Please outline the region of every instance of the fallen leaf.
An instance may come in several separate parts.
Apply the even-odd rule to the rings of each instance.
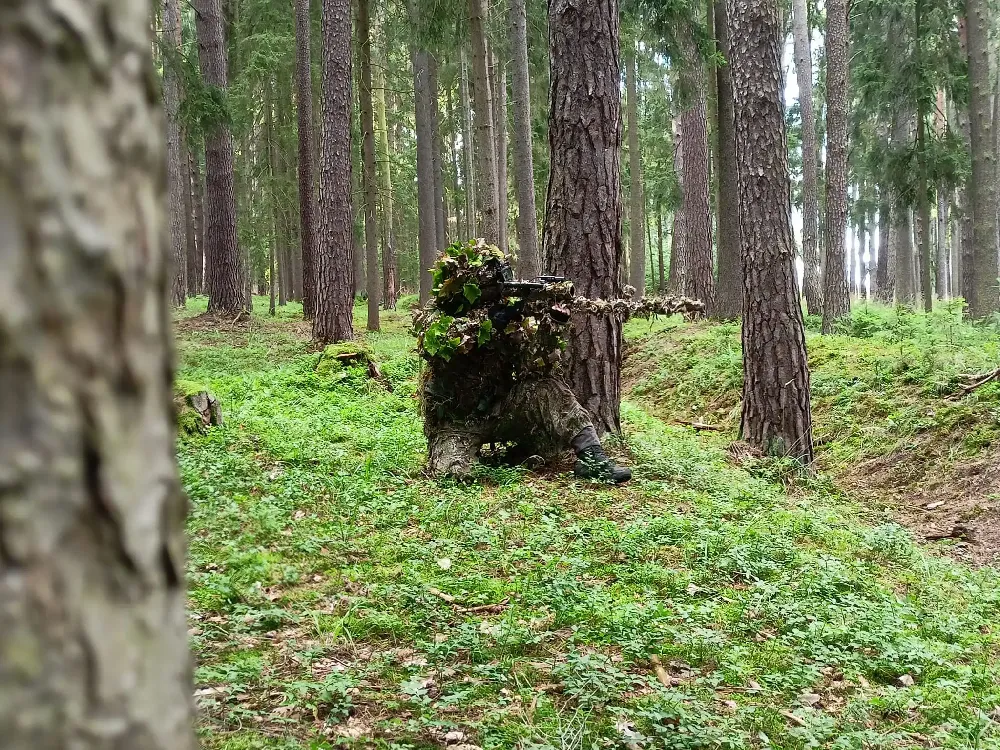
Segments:
[[[932,502],[925,505],[924,508],[928,510],[933,510],[942,506],[945,504],[944,501],[935,501],[937,502]]]
[[[904,674],[898,678],[898,683],[902,686],[906,687],[910,687],[914,685],[915,681],[913,677],[908,674]]]
[[[819,694],[813,693],[804,693],[799,696],[799,702],[806,706],[812,707],[821,702],[822,698]]]

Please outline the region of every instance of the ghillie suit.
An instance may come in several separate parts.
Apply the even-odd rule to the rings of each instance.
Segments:
[[[640,302],[591,300],[575,296],[571,281],[547,276],[533,282],[514,282],[508,255],[480,240],[448,247],[434,267],[432,302],[415,313],[414,326],[420,354],[428,363],[422,382],[422,406],[429,446],[429,470],[435,475],[467,476],[485,443],[511,445],[515,456],[552,458],[572,446],[578,456],[577,474],[618,482],[627,480],[632,474],[613,465],[603,452],[590,417],[560,375],[566,344],[562,335],[574,309],[626,317],[701,311],[700,303],[678,299],[644,300]]]

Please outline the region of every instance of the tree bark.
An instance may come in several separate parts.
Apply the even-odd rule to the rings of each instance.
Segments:
[[[79,749],[194,750],[192,688],[185,616],[185,504],[177,473],[171,387],[173,369],[169,303],[171,283],[162,105],[150,52],[149,3],[138,0],[5,3],[0,22],[3,73],[0,91],[0,223],[3,238],[0,319],[0,714],[0,743],[6,750]]]
[[[658,258],[658,286],[657,290],[659,294],[664,294],[666,290],[666,285],[664,259],[664,243],[663,220],[663,211],[661,203],[657,203],[657,236]]]
[[[743,337],[744,379],[741,437],[765,453],[793,456],[809,464],[813,457],[809,380],[802,313],[795,273],[781,67],[782,32],[777,0],[727,0],[732,43],[732,64],[741,210],[741,243],[745,268]]]
[[[205,243],[206,239],[205,224],[205,181],[201,158],[201,153],[194,155],[192,162],[193,196],[194,233],[197,246],[197,293],[201,295],[207,293],[207,261]],[[203,149],[199,150],[203,153]]]
[[[369,331],[380,331],[379,313],[381,280],[378,270],[378,230],[376,212],[378,193],[376,170],[376,157],[371,53],[370,0],[357,0],[357,35],[359,46],[359,61],[361,84],[359,91],[363,158],[362,177],[364,201],[364,216],[367,277],[366,281],[367,301],[367,327]]]
[[[876,274],[876,295],[880,301],[889,304],[893,303],[895,291],[895,281],[894,274],[895,264],[893,253],[895,247],[897,229],[888,191],[884,190],[879,212],[879,250]]]
[[[645,224],[645,200],[643,195],[642,168],[639,140],[638,121],[636,59],[635,44],[625,53],[628,139],[630,182],[630,250],[629,283],[635,290],[636,300],[644,296],[646,272],[643,228]]]
[[[315,151],[311,46],[310,0],[295,0],[295,26],[296,56],[295,69],[298,133],[298,174],[301,274],[302,280],[300,290],[305,318],[312,318],[316,310],[316,282],[315,258],[317,251],[316,242]]]
[[[716,180],[718,185],[717,216],[718,279],[713,317],[726,320],[739,318],[742,312],[743,269],[740,248],[739,200],[731,70],[729,62],[731,45],[725,0],[714,0],[714,16],[717,46],[727,63],[716,67],[718,93],[717,106],[717,127],[719,150]]]
[[[485,24],[487,20],[487,0],[468,0],[469,25],[474,77],[474,88],[475,108],[474,117],[479,146],[478,161],[477,197],[482,215],[482,236],[488,243],[499,244],[499,190],[495,143],[495,136],[492,87],[490,82]]]
[[[172,266],[171,296],[174,307],[185,307],[187,292],[187,246],[185,186],[184,151],[181,122],[179,117],[181,90],[179,71],[182,36],[181,18],[179,0],[163,0],[162,7],[163,94],[166,119],[167,170],[169,231]]]
[[[850,314],[850,291],[845,271],[848,175],[848,107],[849,43],[848,0],[826,0],[826,34],[827,76],[826,87],[827,109],[826,214],[827,260],[824,279],[822,332],[827,334],[832,332],[835,322]]]
[[[424,304],[430,299],[432,283],[431,268],[434,262],[436,249],[436,215],[434,180],[434,144],[432,126],[432,106],[430,87],[430,60],[428,51],[412,46],[411,51],[415,96],[415,121],[417,144],[418,239],[419,279],[419,303]],[[410,0],[410,19],[412,27],[419,28],[418,4]]]
[[[803,289],[809,314],[820,315],[823,310],[823,299],[819,253],[817,242],[818,195],[817,148],[815,116],[813,110],[813,74],[807,0],[793,0],[792,4],[795,69],[799,93],[799,101],[802,125],[802,166],[803,174],[802,251],[804,267],[804,278]]]
[[[616,298],[620,292],[619,271],[622,261],[622,218],[620,165],[622,132],[621,115],[619,36],[619,4],[617,0],[550,0],[548,5],[550,62],[551,68],[549,134],[551,159],[543,240],[549,273],[571,277],[580,293],[590,298]],[[591,413],[598,433],[620,432],[620,379],[622,346],[621,327],[613,317],[577,314],[573,320],[568,367],[569,380],[581,404]]]
[[[964,272],[972,278],[967,287],[972,296],[968,299],[970,316],[975,319],[985,318],[1000,309],[1000,299],[997,292],[998,262],[997,211],[997,169],[991,108],[991,84],[989,50],[989,5],[983,0],[965,0],[968,50],[970,143],[972,158],[972,172],[968,189],[972,216],[972,264],[965,267]]]
[[[351,78],[351,0],[323,0],[322,133],[320,191],[320,240],[315,246],[313,339],[321,344],[353,339],[353,299],[352,288],[353,214],[351,200],[351,177],[352,171],[351,148],[352,83]]]
[[[381,228],[382,240],[383,304],[386,309],[395,309],[398,292],[398,278],[395,241],[395,223],[391,155],[389,147],[389,140],[385,70],[387,66],[387,53],[381,50],[375,72],[375,84],[376,134],[379,168],[382,227]]]
[[[478,236],[478,213],[474,151],[474,133],[467,61],[464,46],[460,52],[460,96],[463,115],[463,142],[467,224],[467,236],[469,240]]]
[[[688,99],[687,107],[681,112],[683,147],[683,189],[685,232],[685,295],[705,302],[707,315],[714,315],[715,291],[715,280],[713,271],[711,205],[710,199],[706,77],[705,65],[701,60],[693,39],[687,39],[683,45],[685,62],[681,72],[682,92]]]
[[[433,170],[435,241],[434,252],[435,256],[447,246],[446,232],[447,214],[446,205],[444,197],[443,142],[441,136],[439,104],[438,66],[434,55],[429,55],[429,74],[428,78],[430,93],[430,104]]]
[[[187,287],[187,295],[191,297],[196,296],[201,293],[203,263],[200,253],[198,234],[198,222],[196,218],[196,200],[195,193],[197,182],[195,176],[195,166],[190,146],[186,138],[181,138],[184,142],[182,155],[184,187],[185,242]]]
[[[507,117],[507,77],[505,65],[502,60],[497,59],[491,49],[490,56],[494,72],[495,120],[498,196],[498,217],[499,245],[505,252],[509,252],[508,226],[509,220]]]
[[[672,222],[670,262],[669,274],[667,282],[667,291],[672,294],[683,294],[685,290],[686,278],[685,257],[686,227],[683,194],[685,189],[684,182],[684,170],[683,166],[684,156],[681,118],[677,117],[674,121],[674,171],[680,185],[682,194],[682,199],[679,205],[675,208]]]
[[[248,301],[243,281],[245,269],[237,238],[234,162],[232,136],[227,126],[221,123],[212,123],[205,136],[206,186],[205,217],[206,224],[205,243],[208,274],[209,311],[232,315],[242,314]],[[225,90],[228,85],[226,47],[223,28],[221,0],[196,0],[196,17],[199,53],[202,78],[207,86]]]
[[[512,54],[512,84],[514,131],[513,144],[513,160],[515,191],[518,213],[516,227],[519,250],[518,270],[523,278],[533,278],[540,275],[542,266],[538,238],[534,178],[530,81],[525,0],[510,0],[510,43]]]

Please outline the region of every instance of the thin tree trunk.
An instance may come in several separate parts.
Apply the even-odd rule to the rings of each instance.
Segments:
[[[937,226],[936,249],[936,274],[935,279],[936,293],[939,300],[946,300],[949,296],[949,245],[947,235],[947,231],[949,224],[949,215],[948,192],[943,182],[938,185],[937,192]]]
[[[385,69],[388,63],[385,50],[380,50],[378,63],[375,67],[375,95],[376,135],[380,184],[381,218],[383,305],[385,309],[395,309],[398,292],[397,287],[395,235],[395,211],[393,189],[391,153],[389,147],[389,139]]]
[[[628,141],[630,181],[630,250],[629,285],[634,288],[636,299],[645,295],[645,251],[643,229],[645,222],[644,212],[645,204],[642,188],[642,169],[638,127],[637,82],[635,44],[625,53]]]
[[[317,252],[316,233],[315,180],[315,153],[313,95],[311,52],[310,0],[295,0],[296,63],[295,68],[298,126],[298,176],[301,285],[297,290],[301,293],[305,318],[312,318],[316,311],[315,258]]]
[[[549,0],[550,99],[549,135],[551,155],[543,240],[548,272],[572,278],[578,291],[586,297],[612,299],[620,295],[619,271],[622,261],[622,222],[620,162],[622,140],[619,41],[619,4],[617,0]],[[574,316],[567,373],[577,397],[592,416],[600,434],[620,431],[622,328],[615,318],[581,313]]]
[[[674,171],[678,178],[682,193],[682,199],[679,205],[675,208],[672,222],[670,262],[669,274],[667,284],[667,291],[672,294],[681,294],[685,291],[686,279],[685,257],[686,227],[683,194],[685,189],[683,161],[684,155],[681,118],[677,117],[674,121]]]
[[[447,246],[446,232],[447,212],[444,196],[443,143],[441,136],[439,104],[438,65],[434,56],[430,55],[429,60],[430,113],[431,117],[433,172],[435,237],[434,255],[435,256]]]
[[[194,204],[194,230],[197,247],[197,264],[198,294],[202,295],[207,293],[207,270],[205,216],[205,181],[201,156],[204,151],[203,146],[193,160],[192,172],[193,176]]]
[[[799,93],[798,97],[802,124],[802,168],[803,172],[802,251],[804,267],[804,278],[803,289],[809,314],[822,315],[823,305],[822,280],[820,274],[820,261],[817,241],[818,195],[817,148],[815,116],[813,110],[813,96],[812,63],[807,0],[793,0],[792,4],[795,69]]]
[[[351,47],[351,0],[323,0],[322,39],[323,43],[322,90],[322,137],[320,191],[320,240],[315,247],[313,340],[322,344],[353,339],[353,300],[351,278],[354,226],[351,199],[351,118],[352,114]]]
[[[474,166],[474,135],[467,60],[464,45],[460,51],[460,96],[463,115],[463,135],[464,169],[466,196],[467,234],[469,239],[477,237],[478,231],[478,212],[476,182],[476,176]]]
[[[418,222],[419,298],[422,305],[430,299],[432,282],[430,269],[434,262],[436,239],[437,211],[435,206],[434,151],[432,102],[430,88],[430,57],[427,51],[413,46],[411,51],[415,96],[415,120],[417,143],[417,166]],[[410,0],[410,21],[413,28],[419,28],[418,4]]]
[[[739,171],[742,234],[741,243],[746,275],[743,324],[744,378],[741,436],[751,445],[767,453],[793,456],[809,464],[813,456],[809,379],[802,312],[795,273],[781,66],[782,36],[776,0],[762,0],[752,3],[727,0],[733,44],[731,56]]]
[[[530,85],[525,0],[510,0],[510,43],[512,54],[512,84],[514,131],[513,146],[514,178],[518,215],[516,227],[519,250],[519,271],[522,277],[533,278],[540,275],[542,265],[539,248],[535,198]]]
[[[194,161],[189,143],[187,138],[183,138],[184,143],[182,156],[184,177],[185,242],[187,283],[187,295],[193,297],[200,294],[202,281],[202,263],[199,250],[198,225],[195,213],[196,200],[195,195],[196,185]]]
[[[381,280],[378,271],[378,231],[376,208],[378,196],[372,74],[372,50],[369,5],[371,0],[357,0],[357,37],[359,45],[359,60],[361,84],[359,93],[363,158],[362,175],[364,203],[365,247],[366,251],[368,310],[367,327],[370,332],[380,330],[379,314]]]
[[[0,318],[2,404],[0,421],[0,743],[7,750],[194,749],[191,671],[185,619],[185,502],[177,473],[171,387],[173,365],[169,302],[171,270],[161,106],[148,44],[150,3],[140,0],[80,0],[72,3],[6,2],[0,23],[4,64],[0,94],[0,200],[3,267]]]
[[[181,62],[182,27],[179,0],[163,0],[162,9],[163,92],[166,120],[167,171],[169,232],[172,267],[171,299],[175,307],[185,307],[188,282],[187,277],[187,242],[186,219],[188,215],[185,194],[190,192],[185,189],[184,149],[180,113],[181,88],[179,70]]]
[[[458,116],[455,110],[451,87],[446,87],[446,106],[450,128],[449,147],[452,175],[452,196],[456,221],[455,228],[458,241],[470,239],[466,236],[467,228],[467,217],[463,215],[462,196],[462,189],[460,183],[464,184],[465,180],[461,175],[457,142],[458,126]]]
[[[880,234],[878,264],[876,274],[876,282],[877,298],[881,301],[889,304],[893,303],[895,292],[895,266],[894,251],[896,247],[896,234],[898,230],[888,194],[885,193],[880,208]]]
[[[248,301],[244,283],[244,260],[238,245],[237,232],[233,144],[232,135],[227,126],[218,122],[205,135],[206,162],[205,241],[208,273],[209,312],[218,312],[229,316],[242,314]],[[200,65],[204,84],[224,90],[228,87],[226,48],[224,34],[221,0],[197,0],[195,5]]]
[[[823,333],[831,333],[836,322],[850,313],[850,292],[844,268],[847,217],[848,167],[848,109],[849,41],[848,0],[826,0],[826,34],[825,41],[827,58],[826,85],[827,111],[826,115],[827,131],[826,190],[826,234],[827,260],[825,270],[823,297]]]
[[[468,0],[469,24],[474,76],[475,120],[479,146],[478,163],[477,197],[482,212],[482,236],[487,242],[495,244],[500,241],[499,218],[499,189],[495,142],[494,116],[493,112],[494,104],[489,72],[486,29],[488,0]]]
[[[658,288],[657,290],[659,294],[664,294],[666,290],[666,285],[664,261],[664,242],[662,206],[658,201],[656,218],[657,228],[658,266]]]
[[[971,295],[968,300],[970,316],[975,319],[985,318],[1000,309],[1000,298],[997,291],[998,262],[997,209],[997,169],[990,98],[991,84],[988,35],[990,22],[988,4],[982,0],[965,0],[968,50],[970,143],[972,158],[972,171],[968,189],[972,218],[972,263],[964,267],[964,272],[972,278],[967,288]]]
[[[716,66],[718,92],[717,109],[717,126],[719,153],[716,178],[718,186],[717,215],[718,280],[713,317],[726,320],[739,318],[742,312],[743,270],[740,246],[740,226],[738,177],[734,123],[731,65]],[[728,61],[731,57],[729,27],[725,0],[714,0],[714,20],[719,53]]]
[[[495,81],[493,87],[495,98],[495,130],[496,140],[499,218],[498,222],[499,236],[499,245],[505,252],[509,252],[508,227],[509,217],[507,120],[507,74],[503,61],[497,59],[491,50],[490,55]]]

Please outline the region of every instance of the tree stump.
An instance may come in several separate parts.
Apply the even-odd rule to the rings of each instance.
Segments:
[[[185,434],[204,434],[210,426],[219,426],[223,424],[223,416],[220,402],[210,391],[200,385],[179,380],[175,385],[175,396],[174,400],[178,430]]]

